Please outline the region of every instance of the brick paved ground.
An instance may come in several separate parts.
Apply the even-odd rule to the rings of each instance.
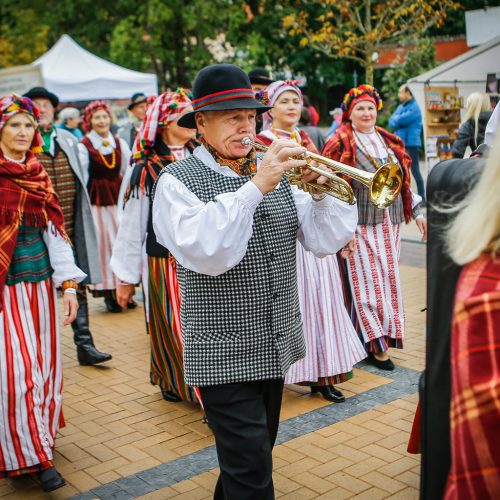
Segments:
[[[157,389],[148,383],[148,338],[145,333],[143,312],[139,309],[114,315],[105,312],[101,301],[91,300],[91,324],[98,347],[114,355],[113,361],[102,367],[80,367],[77,362],[69,328],[63,330],[63,360],[65,372],[64,409],[66,424],[56,441],[55,464],[69,485],[49,495],[43,494],[28,477],[0,481],[0,497],[22,499],[50,498],[113,499],[183,499],[210,499],[217,476],[217,463],[210,430],[201,421],[201,414],[195,404],[163,402]],[[348,398],[342,405],[329,404],[318,395],[311,396],[306,388],[289,385],[285,390],[280,433],[274,455],[275,484],[277,496],[288,499],[326,498],[331,499],[356,498],[418,498],[419,459],[406,453],[406,445],[415,406],[418,375],[424,364],[424,318],[425,294],[424,245],[404,244],[401,270],[407,319],[407,336],[404,350],[391,352],[398,369],[389,374],[361,364],[355,371],[355,377],[340,387]]]

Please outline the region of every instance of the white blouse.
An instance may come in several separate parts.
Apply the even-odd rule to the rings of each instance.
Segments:
[[[102,137],[93,130],[87,134],[87,136],[95,149],[101,152],[102,155],[110,155],[116,147],[115,139],[109,131],[107,137]],[[79,157],[82,168],[84,184],[87,185],[89,178],[89,152],[85,145],[80,142],[78,146]],[[120,142],[121,154],[121,166],[120,164],[121,175],[124,175],[129,165],[131,155],[131,151],[126,141],[120,138],[118,138]],[[110,144],[104,146],[105,140]]]
[[[205,204],[181,182],[170,174],[165,174],[158,180],[153,207],[153,224],[158,242],[167,248],[181,265],[195,272],[215,276],[222,274],[234,267],[244,258],[253,229],[253,215],[263,196],[258,187],[251,181],[246,183],[236,191],[221,194],[213,201]],[[299,228],[297,237],[305,249],[320,257],[335,253],[352,239],[357,223],[357,207],[328,196],[317,202],[307,193],[292,185],[299,222]],[[205,147],[201,146],[195,149],[194,153],[203,163],[216,172],[229,177],[239,177],[236,173],[228,167],[219,165]]]
[[[48,227],[43,233],[43,239],[48,251],[51,266],[54,271],[52,279],[56,287],[59,287],[63,281],[74,279],[80,283],[87,275],[81,269],[76,266],[72,247],[56,230],[52,222],[49,221]]]

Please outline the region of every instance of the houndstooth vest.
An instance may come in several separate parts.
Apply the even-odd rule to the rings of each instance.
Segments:
[[[254,213],[253,233],[244,258],[237,266],[219,276],[214,277],[198,273],[177,265],[177,270],[181,293],[181,320],[184,349],[185,380],[188,385],[206,386],[238,382],[283,378],[291,364],[306,355],[298,297],[296,269],[296,242],[298,219],[293,196],[288,182],[281,182],[278,188],[266,195]],[[250,177],[231,178],[213,171],[194,155],[166,167],[161,173],[169,172],[180,181],[204,203],[212,201],[221,193],[234,192],[249,181]]]

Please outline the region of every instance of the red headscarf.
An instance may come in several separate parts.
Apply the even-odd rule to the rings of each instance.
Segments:
[[[0,312],[3,306],[3,290],[16,244],[20,225],[23,224],[46,229],[50,220],[57,230],[63,237],[68,238],[65,232],[63,215],[57,197],[47,173],[33,152],[28,151],[24,162],[18,162],[5,158],[0,148]],[[0,131],[8,119],[19,113],[27,113],[36,121],[38,114],[38,110],[29,98],[20,98],[14,95],[3,98],[0,102]],[[35,149],[42,140],[36,133],[30,149]]]
[[[91,120],[92,116],[95,112],[99,110],[103,110],[108,113],[108,114],[112,120],[112,114],[110,109],[108,105],[103,101],[97,100],[92,102],[87,105],[83,112],[82,121],[82,127],[85,133],[89,133],[92,129]]]
[[[350,115],[354,106],[359,102],[365,100],[371,101],[376,107],[377,111],[381,110],[383,106],[382,100],[376,88],[367,84],[363,84],[351,89],[345,94],[341,108],[343,110],[342,121],[345,122],[350,120]]]
[[[169,91],[162,94],[155,99],[148,109],[135,140],[132,153],[133,160],[137,160],[149,155],[155,143],[158,129],[167,126],[171,122],[175,121],[182,113],[184,109],[192,105],[192,95],[189,89],[179,88],[174,91]]]

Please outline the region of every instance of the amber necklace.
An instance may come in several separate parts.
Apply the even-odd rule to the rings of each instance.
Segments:
[[[281,134],[279,133],[280,129],[277,129],[273,126],[271,126],[271,130],[274,136],[278,139],[285,137],[288,135],[291,140],[295,140],[299,145],[301,143],[300,139],[296,131],[296,129],[295,128],[293,132],[282,131],[286,134]]]
[[[354,135],[357,140],[356,142],[357,146],[361,149],[362,153],[367,157],[377,170],[380,166],[380,165],[369,153],[366,148],[363,144],[358,134],[354,128],[352,128]],[[394,163],[398,162],[392,156],[386,143],[380,135],[378,131],[375,128],[375,133],[383,145],[386,151],[389,162]]]
[[[111,163],[108,163],[108,162],[105,157],[101,152],[99,149],[98,152],[103,163],[106,168],[110,169],[114,169],[116,165],[116,151],[117,150],[113,149]],[[110,146],[110,143],[107,141],[103,141],[102,145],[105,147]]]

